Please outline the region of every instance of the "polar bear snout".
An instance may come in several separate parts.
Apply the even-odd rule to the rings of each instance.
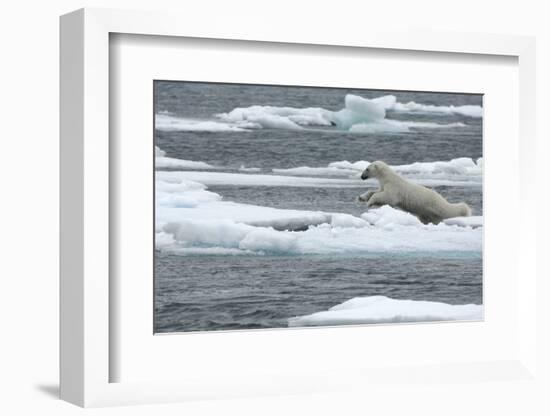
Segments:
[[[383,176],[385,170],[386,171],[390,169],[388,165],[381,161],[375,161],[368,165],[366,169],[362,172],[361,179],[366,180],[366,179],[375,178],[380,179],[382,173]]]

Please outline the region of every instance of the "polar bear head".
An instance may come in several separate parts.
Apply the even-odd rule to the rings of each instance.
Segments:
[[[361,179],[365,180],[370,178],[374,178],[381,179],[387,175],[387,174],[392,172],[390,167],[382,161],[376,161],[370,164],[369,164],[367,168],[362,172]]]

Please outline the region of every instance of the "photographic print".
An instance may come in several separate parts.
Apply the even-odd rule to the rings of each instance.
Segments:
[[[481,94],[168,81],[154,81],[154,173],[155,177],[154,332],[159,333],[425,322],[483,320],[483,98]]]

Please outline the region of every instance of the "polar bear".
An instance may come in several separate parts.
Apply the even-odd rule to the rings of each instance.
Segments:
[[[465,202],[455,203],[450,203],[436,191],[408,181],[400,176],[395,172],[385,163],[381,161],[377,161],[370,164],[362,173],[361,179],[365,180],[371,178],[376,178],[379,182],[381,188],[377,191],[368,191],[360,196],[359,200],[363,202],[367,202],[367,207],[387,205],[410,213],[418,217],[423,224],[432,223],[437,224],[441,221],[448,218],[466,216],[471,216],[471,209]]]

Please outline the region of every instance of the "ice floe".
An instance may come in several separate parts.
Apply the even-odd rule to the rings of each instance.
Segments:
[[[156,174],[159,179],[172,181],[185,180],[196,181],[209,186],[218,185],[251,186],[270,186],[293,187],[363,187],[366,185],[356,178],[348,179],[339,179],[316,177],[296,177],[280,175],[255,174],[239,173],[215,172],[186,171],[157,171]]]
[[[157,171],[156,175],[161,178],[167,180],[177,180],[182,179],[200,182],[209,186],[223,185],[242,186],[265,186],[288,187],[324,187],[328,188],[339,187],[352,187],[363,188],[370,185],[372,187],[376,186],[377,182],[373,178],[363,182],[358,176],[352,176],[347,179],[322,177],[320,176],[313,177],[284,175],[276,175],[220,172],[204,171]],[[412,181],[425,186],[479,186],[481,182],[470,179],[472,178],[424,177],[419,176],[417,177],[409,177]]]
[[[223,200],[222,196],[207,189],[209,185],[296,187],[364,187],[365,183],[356,176],[369,165],[367,161],[354,162],[342,161],[331,163],[325,168],[298,168],[279,171],[296,176],[255,174],[256,168],[240,168],[244,173],[231,173],[215,171],[189,171],[157,170],[155,174],[156,232],[156,248],[162,251],[184,255],[206,254],[213,255],[260,254],[268,253],[289,255],[306,254],[340,254],[394,252],[464,252],[481,253],[483,217],[451,218],[437,225],[422,224],[414,215],[386,206],[366,211],[359,217],[342,213],[272,208]],[[472,182],[455,180],[454,176],[462,179],[468,177],[481,179],[482,160],[460,158],[445,162],[427,162],[392,167],[404,175],[417,175],[414,180],[420,183],[425,182],[449,184],[472,184]],[[156,161],[176,160],[179,168],[215,169],[204,162],[186,161],[167,157],[165,151],[155,147]],[[326,178],[313,175],[351,176],[347,178]],[[307,172],[312,177],[299,176]]]
[[[327,186],[344,186],[348,187],[365,186],[364,182],[358,180],[361,173],[368,167],[371,162],[363,160],[354,162],[344,161],[330,162],[327,166],[321,167],[302,166],[291,168],[274,168],[270,170],[276,175],[250,175],[261,172],[262,168],[241,166],[237,171],[244,173],[210,172],[191,172],[173,173],[173,175],[182,176],[189,180],[195,180],[207,185],[220,185],[225,184],[255,186]],[[464,186],[480,186],[482,182],[483,166],[483,158],[475,160],[465,157],[460,157],[448,161],[416,162],[411,164],[391,166],[393,170],[417,183],[428,186],[447,186],[451,185]],[[166,152],[155,146],[155,169],[212,170],[225,169],[202,161],[184,160],[166,156]],[[284,176],[292,176],[296,178],[289,178]]]
[[[182,118],[165,114],[156,114],[155,119],[155,129],[162,131],[174,131],[197,132],[243,132],[255,126],[248,124],[242,124],[242,126],[211,120],[197,120]],[[260,126],[256,126],[258,129]]]
[[[185,160],[169,157],[166,156],[166,152],[155,145],[155,168],[158,169],[215,169],[215,167],[207,163],[199,161],[195,161]]]
[[[219,194],[209,191],[204,183],[192,180],[182,172],[157,172],[156,183],[156,249],[184,255],[201,251],[213,253],[235,254],[239,250],[249,253],[289,255],[306,254],[343,254],[393,252],[459,252],[481,253],[482,227],[473,227],[466,223],[427,225],[420,223],[416,217],[388,206],[370,210],[358,217],[347,214],[316,211],[281,209],[224,201]],[[243,175],[237,177],[272,176],[266,175]]]
[[[247,167],[243,165],[241,165],[239,169],[239,171],[244,172],[249,172],[254,173],[261,172],[261,168],[253,167]]]
[[[445,106],[428,105],[412,102],[402,103],[396,102],[390,109],[399,112],[412,112],[436,114],[448,115],[449,114],[457,114],[468,117],[475,118],[481,118],[483,115],[483,107],[476,105],[471,105],[453,106],[455,105]]]
[[[156,157],[155,160],[155,167],[158,169],[215,169],[215,167],[211,165],[204,162],[199,161],[195,161],[185,160],[168,157]]]
[[[437,115],[457,115],[469,118],[480,118],[484,114],[481,106],[474,105],[452,106],[438,106],[412,102],[404,103],[398,103],[394,95],[388,95],[370,99],[352,94],[346,94],[344,101],[344,106],[341,110],[335,111],[319,107],[299,108],[257,105],[235,108],[230,111],[213,115],[214,120],[196,120],[180,118],[166,113],[157,113],[156,118],[156,129],[165,131],[241,132],[264,128],[269,129],[299,130],[303,128],[318,127],[332,127],[340,131],[348,131],[354,133],[401,133],[416,129],[451,128],[458,128],[466,126],[463,122],[441,123],[400,120],[393,119],[386,117],[390,113],[425,113]]]
[[[481,158],[476,161],[470,158],[463,157],[450,160],[451,161],[417,162],[406,165],[392,165],[392,169],[402,174],[421,174],[442,175],[440,174],[456,175],[481,176],[483,167],[482,159]],[[355,162],[341,161],[331,163],[326,167],[309,167],[305,166],[286,169],[273,169],[273,173],[301,176],[316,176],[320,175],[337,176],[346,176],[348,177],[361,172],[369,166],[371,162],[367,161],[357,161]]]
[[[222,113],[217,115],[220,120],[237,125],[244,122],[253,123],[255,127],[258,125],[264,128],[280,128],[295,129],[306,126],[335,126],[341,130],[369,133],[382,132],[405,132],[412,128],[450,128],[463,127],[465,123],[457,122],[448,124],[394,120],[386,118],[388,111],[441,114],[457,114],[470,117],[482,117],[482,107],[473,105],[463,106],[440,106],[426,105],[410,102],[405,104],[397,102],[395,96],[389,95],[371,99],[364,98],[358,95],[346,94],[344,108],[338,111],[333,111],[322,108],[302,108],[267,106],[253,105],[255,106],[236,108],[226,113]]]
[[[353,298],[330,308],[326,311],[321,311],[308,315],[289,318],[287,323],[291,327],[339,325],[354,324],[371,324],[417,322],[452,321],[470,321],[483,319],[483,305],[470,304],[462,305],[455,305],[439,302],[398,299],[394,299],[384,296],[366,296]]]
[[[446,219],[443,222],[448,225],[457,225],[465,227],[483,227],[483,216],[471,216],[469,217],[458,217]]]
[[[424,185],[435,186],[438,184],[446,185],[454,183],[462,185],[465,183],[472,185],[481,185],[482,181],[483,167],[483,160],[480,158],[475,161],[470,158],[463,157],[446,161],[424,162],[416,162],[412,164],[402,165],[392,165],[392,169],[405,177]],[[371,162],[367,161],[359,161],[353,162],[345,161],[331,162],[328,166],[322,167],[315,167],[303,166],[285,169],[272,169],[273,173],[280,175],[317,177],[319,176],[326,177],[352,178],[357,177],[368,167]]]

